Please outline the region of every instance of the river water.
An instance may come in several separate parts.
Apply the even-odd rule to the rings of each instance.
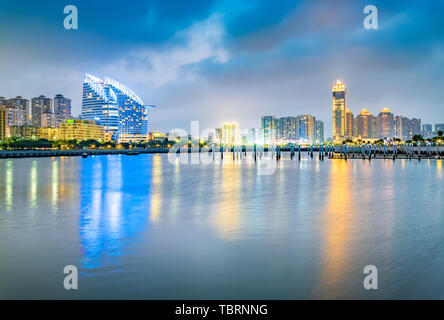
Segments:
[[[148,154],[136,156],[114,155],[106,156],[8,159],[0,160],[0,299],[28,298],[33,299],[261,299],[351,298],[362,299],[444,298],[444,186],[442,161],[438,160],[329,160],[321,161],[304,156],[301,161],[291,160],[285,154],[271,175],[258,174],[257,164],[234,161],[228,156],[222,163],[198,164],[183,164],[169,160],[167,154]],[[66,290],[63,285],[65,265],[75,265],[79,271],[78,290]],[[366,290],[363,285],[365,265],[375,265],[378,271],[378,290]]]

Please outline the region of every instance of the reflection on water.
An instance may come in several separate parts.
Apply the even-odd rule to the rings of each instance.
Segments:
[[[161,212],[162,206],[161,208],[162,202],[162,191],[161,187],[162,181],[162,159],[160,155],[155,155],[153,158],[152,185],[153,189],[151,199],[151,208],[150,212],[149,217],[152,222],[158,222]]]
[[[5,182],[6,186],[5,195],[5,201],[6,211],[10,212],[12,207],[13,193],[13,161],[11,160],[7,160],[6,163],[6,173]]]
[[[323,249],[325,256],[323,264],[324,268],[322,278],[321,287],[324,295],[329,298],[334,298],[345,278],[347,276],[350,259],[348,249],[346,243],[349,240],[351,228],[353,227],[356,211],[351,200],[351,192],[352,188],[350,175],[352,174],[351,166],[353,162],[342,160],[335,160],[331,162],[329,177],[330,187],[327,194],[328,200],[324,211],[326,216],[323,224],[325,229],[323,233],[324,237],[324,244]]]
[[[30,197],[29,197],[31,204],[31,208],[35,208],[37,204],[37,196],[38,180],[37,161],[38,160],[34,160],[30,169],[30,185],[29,183],[30,189]]]
[[[213,207],[215,219],[214,223],[222,236],[230,239],[234,239],[238,237],[238,233],[241,223],[241,219],[239,209],[239,202],[241,202],[242,188],[240,172],[241,168],[235,162],[231,165],[233,166],[221,165],[217,169],[221,175],[220,180],[220,187],[221,197],[219,201],[215,202]]]
[[[440,179],[442,179],[442,160],[437,160],[437,166],[436,164],[437,170],[437,174]]]
[[[444,205],[441,160],[416,161],[408,160],[393,161],[331,160],[321,161],[304,157],[301,161],[285,159],[278,163],[274,174],[270,176],[257,176],[255,164],[232,160],[228,154],[223,163],[200,165],[183,165],[169,162],[166,155],[150,155],[128,156],[111,156],[73,157],[0,160],[0,257],[6,257],[0,264],[0,282],[5,284],[0,291],[0,298],[70,298],[60,286],[63,266],[74,263],[81,270],[81,298],[217,298],[221,299],[254,298],[443,298],[444,292],[437,284],[443,282]],[[380,288],[376,293],[362,290],[363,267],[369,264],[377,265],[380,276]]]
[[[109,272],[119,272],[124,271],[120,264],[120,259],[133,244],[138,241],[137,236],[144,229],[147,222],[144,210],[149,203],[148,197],[151,181],[151,158],[147,159],[143,168],[138,168],[139,162],[126,161],[123,165],[121,156],[113,157],[108,156],[104,157],[92,157],[82,162],[81,175],[81,207],[79,227],[80,231],[80,241],[82,245],[82,254],[81,263],[87,274],[92,275],[101,274],[103,268]],[[127,205],[134,201],[137,206],[128,211]],[[143,195],[143,202],[138,203]]]

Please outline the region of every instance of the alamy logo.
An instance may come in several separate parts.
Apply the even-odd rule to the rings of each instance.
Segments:
[[[363,24],[365,29],[369,30],[374,29],[378,29],[378,11],[376,6],[372,5],[368,5],[364,7],[364,9],[363,13],[368,15],[364,18]]]
[[[67,31],[72,29],[77,30],[78,28],[78,11],[76,6],[72,5],[68,5],[64,7],[64,14],[68,14],[65,18],[63,23],[64,27]]]
[[[64,267],[63,273],[68,275],[64,278],[63,284],[65,289],[68,290],[77,290],[78,288],[78,271],[76,266],[72,265],[68,265]]]
[[[368,265],[364,267],[363,272],[365,274],[369,274],[364,278],[363,285],[366,290],[377,290],[378,288],[378,271],[376,266],[372,265]]]

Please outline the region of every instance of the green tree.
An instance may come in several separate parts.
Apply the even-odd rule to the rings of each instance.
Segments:
[[[420,135],[414,135],[412,138],[413,141],[416,142],[423,142],[424,140],[424,138]]]

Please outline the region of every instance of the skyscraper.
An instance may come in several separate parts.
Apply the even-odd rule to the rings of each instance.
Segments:
[[[348,109],[346,109],[345,118],[345,137],[348,138],[352,138],[355,136],[354,121],[354,116],[352,112]]]
[[[0,105],[0,141],[4,140],[8,137],[9,133],[8,116],[7,108],[3,106]]]
[[[376,119],[376,132],[377,138],[383,139],[386,138],[393,138],[394,136],[394,118],[393,114],[388,108],[384,108],[379,114]]]
[[[332,93],[333,91],[333,140],[340,140],[344,138],[346,134],[346,87],[342,82],[338,80],[333,86]]]
[[[279,132],[278,137],[279,135],[280,139],[287,140],[294,140],[296,137],[296,117],[288,116],[286,117],[281,117],[279,120],[279,124],[278,128]]]
[[[20,96],[15,97],[17,98],[12,98],[6,101],[6,107],[10,109],[9,112],[10,118],[9,116],[10,121],[9,126],[23,126],[29,124],[29,100],[25,99]]]
[[[421,119],[413,118],[410,120],[411,126],[410,136],[412,137],[416,135],[420,135],[422,134],[421,127]]]
[[[273,116],[262,116],[261,121],[261,127],[263,131],[263,138],[265,143],[269,143],[275,140],[276,140],[277,133],[276,135],[277,127],[277,119]]]
[[[396,116],[394,119],[394,137],[398,138],[404,141],[408,140],[412,137],[411,132],[411,121],[409,118],[401,116]]]
[[[323,121],[317,120],[316,123],[316,132],[315,137],[316,143],[323,143],[324,141],[324,125]]]
[[[315,136],[316,130],[316,118],[310,115],[299,115],[296,119],[297,139],[301,139],[306,140],[310,143],[314,143],[316,139],[315,140],[316,134]]]
[[[223,143],[225,145],[229,145],[231,146],[238,145],[239,141],[238,123],[225,123],[222,125]]]
[[[57,127],[66,120],[71,118],[71,100],[67,98],[66,98],[61,94],[57,94],[54,99],[54,110],[56,125]]]
[[[42,127],[42,117],[49,118],[47,117],[51,117],[46,114],[53,114],[53,102],[51,98],[48,98],[43,95],[39,95],[41,96],[31,99],[32,126],[38,127]]]
[[[105,127],[105,132],[111,133],[113,140],[126,141],[135,141],[146,140],[148,137],[148,109],[154,106],[144,105],[141,99],[129,88],[115,80],[107,77],[103,80],[90,75],[85,75],[83,86],[82,113],[82,119],[93,120]]]
[[[355,120],[356,126],[356,135],[357,137],[362,139],[373,138],[373,128],[374,116],[372,115],[364,108],[361,111]]]

